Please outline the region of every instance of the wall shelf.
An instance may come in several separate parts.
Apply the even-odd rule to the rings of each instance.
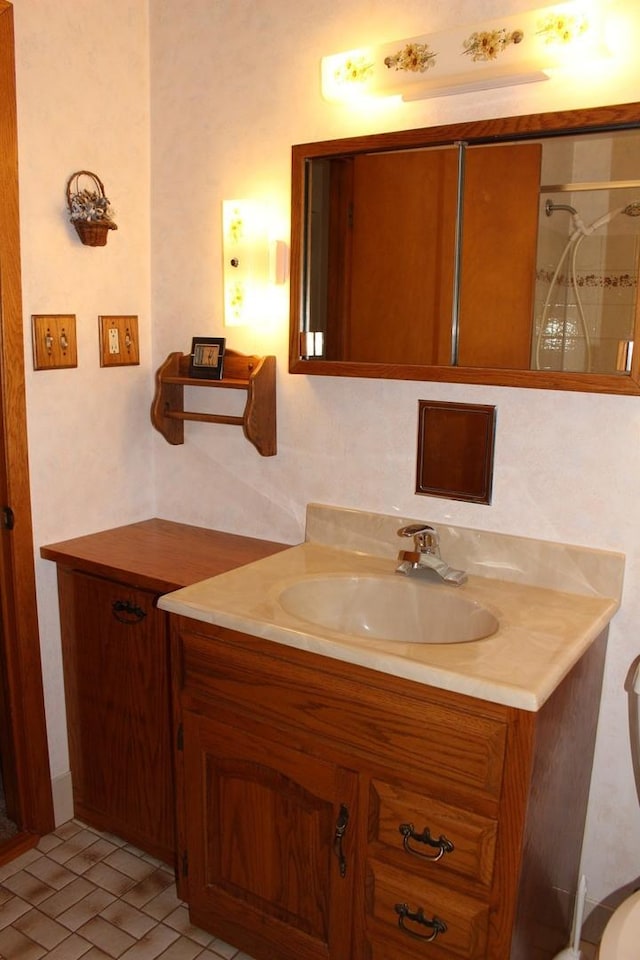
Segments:
[[[275,356],[244,355],[231,350],[226,350],[224,360],[224,375],[222,380],[195,379],[189,376],[190,354],[171,353],[156,373],[156,389],[151,411],[152,424],[170,444],[178,445],[184,443],[184,424],[186,420],[242,426],[245,435],[262,456],[273,456],[277,453],[276,433]],[[242,416],[222,415],[184,411],[184,386],[204,388],[245,390],[248,395]]]

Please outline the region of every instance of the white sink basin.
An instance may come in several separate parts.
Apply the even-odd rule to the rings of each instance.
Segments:
[[[278,596],[278,601],[284,610],[297,618],[329,630],[367,638],[417,644],[442,644],[475,641],[491,636],[499,626],[496,616],[476,602],[457,593],[455,587],[437,585],[400,577],[335,575],[304,579],[285,588]]]

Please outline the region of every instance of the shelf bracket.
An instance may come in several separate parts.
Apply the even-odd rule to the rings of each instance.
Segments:
[[[241,426],[246,437],[262,456],[273,456],[277,453],[276,424],[275,356],[247,356],[228,349],[225,354],[223,379],[214,381],[191,378],[189,374],[190,354],[171,353],[156,373],[156,388],[151,410],[151,420],[153,425],[171,445],[184,444],[184,424],[185,420]],[[242,416],[219,415],[184,410],[184,386],[204,388],[245,390],[248,395]]]

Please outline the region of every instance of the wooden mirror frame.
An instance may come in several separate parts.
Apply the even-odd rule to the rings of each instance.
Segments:
[[[470,122],[298,145],[292,147],[291,293],[290,298],[290,373],[299,374],[468,383],[634,395],[640,394],[640,307],[637,302],[634,329],[635,348],[630,372],[624,375],[516,369],[498,369],[369,362],[335,361],[302,358],[299,351],[304,278],[305,182],[305,166],[308,159],[332,156],[338,154],[398,150],[450,144],[459,140],[478,145],[564,135],[615,131],[640,128],[640,102],[626,104]]]

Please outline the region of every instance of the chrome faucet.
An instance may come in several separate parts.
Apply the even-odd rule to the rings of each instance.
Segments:
[[[414,551],[400,550],[399,557],[400,562],[395,571],[405,575],[425,574],[431,571],[444,581],[456,585],[460,585],[466,582],[467,576],[465,572],[451,567],[440,557],[439,536],[435,528],[427,524],[415,523],[400,528],[397,532],[400,537],[414,537]]]

